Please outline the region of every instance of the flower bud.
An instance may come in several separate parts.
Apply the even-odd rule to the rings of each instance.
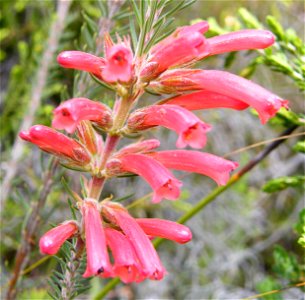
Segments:
[[[78,226],[76,222],[74,221],[67,221],[62,224],[56,227],[55,227],[44,234],[40,239],[39,243],[40,251],[42,254],[53,255],[57,253],[64,242],[70,238],[75,234],[78,232]]]

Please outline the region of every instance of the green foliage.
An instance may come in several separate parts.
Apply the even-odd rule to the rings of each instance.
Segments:
[[[292,283],[296,282],[296,283],[300,281],[302,277],[301,276],[301,268],[295,256],[292,254],[288,252],[282,247],[278,245],[276,245],[274,250],[273,253],[274,262],[273,269],[276,274],[281,278],[284,278],[288,280]]]
[[[294,226],[295,231],[300,235],[300,239],[299,237],[298,242],[302,247],[305,247],[305,207],[304,210],[303,208],[299,214],[299,218],[298,221]]]
[[[266,278],[257,284],[256,286],[258,293],[263,293],[271,291],[280,289],[281,287],[281,286],[276,280],[271,277],[266,277]],[[268,295],[260,297],[259,299],[266,300],[283,300],[283,298],[281,294],[279,293],[276,294]]]
[[[305,176],[301,175],[296,175],[294,176],[286,176],[273,179],[266,183],[262,188],[264,192],[271,193],[277,192],[285,189],[289,187],[293,187],[296,188],[300,187],[304,187],[305,180]]]
[[[294,145],[293,150],[297,152],[305,153],[305,141],[300,141],[298,142]]]

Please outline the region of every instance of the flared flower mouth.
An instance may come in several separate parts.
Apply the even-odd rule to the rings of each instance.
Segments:
[[[154,193],[152,201],[154,203],[159,203],[163,198],[169,200],[177,200],[180,196],[180,187],[182,186],[182,182],[178,180],[172,179],[168,179],[164,184],[154,191]]]

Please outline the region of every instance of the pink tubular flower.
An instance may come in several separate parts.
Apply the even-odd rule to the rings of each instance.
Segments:
[[[130,242],[135,252],[141,266],[141,273],[144,277],[156,280],[161,280],[164,276],[166,272],[159,258],[157,253],[148,237],[141,228],[133,217],[131,217],[128,213],[123,207],[118,204],[111,203],[107,202],[103,207],[103,211],[106,215],[110,215],[114,219],[117,224],[122,230]]]
[[[202,121],[196,116],[188,110],[176,105],[166,105],[154,105],[135,111],[130,117],[128,121],[128,128],[133,131],[143,130],[158,125],[160,125],[173,130],[177,132],[179,136],[176,145],[179,149],[189,145],[194,148],[202,148],[206,143],[206,132],[210,131],[210,126]]]
[[[90,100],[86,98],[74,98],[64,102],[54,110],[54,116],[52,126],[57,129],[63,129],[70,133],[74,132],[79,122],[83,120],[89,120],[96,123],[99,127],[104,128],[109,128],[112,124],[112,119],[111,112],[110,108],[103,104],[95,101]]]
[[[189,228],[181,224],[174,222],[166,220],[153,218],[144,218],[142,219],[136,219],[136,221],[147,235],[155,237],[156,236],[175,241],[175,242],[183,244],[189,242],[192,238],[192,234]]]
[[[102,69],[105,65],[105,59],[101,58],[85,52],[77,51],[66,51],[62,52],[58,55],[57,60],[60,65],[65,68],[71,68],[73,69],[86,71],[92,73],[101,79],[101,71]]]
[[[203,57],[208,55],[206,41],[202,33],[204,31],[199,25],[195,24],[195,25],[183,27],[179,29],[167,38],[156,45],[151,49],[150,55],[148,61],[153,62],[158,64],[158,66],[155,70],[155,76],[161,73],[170,67],[174,66],[181,65],[188,63],[194,60],[199,60]]]
[[[202,174],[208,176],[218,183],[218,185],[225,185],[229,179],[230,173],[233,170],[238,167],[238,163],[227,160],[221,157],[216,156],[208,153],[204,153],[196,151],[178,150],[171,150],[167,151],[163,151],[151,153],[152,157],[157,160],[161,163],[166,167],[172,169],[180,170]]]
[[[124,44],[126,43],[119,43],[121,44],[116,44],[109,47],[106,51],[106,64],[102,74],[105,81],[112,83],[118,81],[125,82],[129,82],[132,78],[132,67],[133,55],[131,49]]]
[[[106,245],[106,241],[105,234],[102,223],[100,213],[97,206],[98,205],[96,201],[88,198],[83,201],[81,208],[81,212],[83,217],[85,233],[86,242],[87,260],[87,267],[83,277],[95,276],[103,273],[106,277],[111,276],[112,272],[112,267],[110,263]]]
[[[243,50],[258,49],[262,49],[266,48],[270,46],[274,43],[275,39],[274,35],[270,31],[262,30],[258,30],[248,29],[246,30],[242,30],[221,35],[217,36],[207,39],[207,42],[209,46],[209,55],[221,54],[222,53]]]
[[[78,232],[78,226],[75,221],[68,221],[50,230],[43,235],[40,239],[39,243],[40,251],[42,254],[53,255],[57,253],[64,242]]]
[[[35,125],[30,128],[29,131],[23,131],[18,134],[22,139],[32,143],[38,146],[42,150],[63,158],[77,162],[85,164],[90,162],[90,157],[85,149],[78,143],[74,140],[55,130],[46,126],[40,125]]]
[[[168,72],[161,76],[158,83],[154,84],[157,89],[164,88],[165,90],[169,89],[170,93],[175,92],[190,90],[205,90],[222,94],[222,95],[236,99],[246,103],[257,111],[263,124],[267,122],[270,118],[274,116],[281,107],[288,107],[288,101],[281,98],[251,81],[235,75],[228,72],[215,70],[186,70],[182,69]]]
[[[114,276],[118,276],[124,283],[139,282],[146,278],[141,274],[141,266],[137,258],[135,251],[127,237],[123,234],[117,230],[109,228],[106,228],[105,231],[106,235],[107,243],[112,252],[112,255],[114,259],[114,264],[113,268]]]
[[[160,142],[156,139],[149,139],[151,140],[146,140],[131,144],[119,150],[115,155],[115,157],[118,157],[123,156],[127,154],[138,153],[143,153],[148,152],[160,146]]]
[[[249,105],[243,102],[227,96],[214,92],[205,90],[196,92],[175,97],[162,101],[161,104],[178,105],[186,109],[191,110],[196,110],[216,108],[228,108],[238,110],[243,110],[249,107]]]
[[[154,159],[150,157],[146,156],[142,154],[128,154],[120,157],[121,167],[123,171],[131,172],[137,174],[141,176],[150,184],[154,191],[152,202],[156,203],[160,202],[163,198],[171,200],[179,199],[180,193],[179,187],[183,184],[178,180],[160,163]]]

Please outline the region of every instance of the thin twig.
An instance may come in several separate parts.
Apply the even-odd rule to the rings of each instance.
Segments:
[[[57,10],[57,18],[50,29],[49,38],[46,44],[45,50],[42,56],[40,66],[37,72],[36,79],[33,84],[29,103],[22,122],[18,130],[18,132],[28,129],[33,123],[36,112],[40,105],[43,91],[46,85],[48,72],[50,66],[55,52],[58,46],[60,34],[63,30],[66,18],[71,2],[70,0],[59,0]],[[11,151],[11,158],[7,165],[7,171],[1,187],[1,206],[2,208],[9,194],[11,189],[13,179],[18,171],[18,164],[24,152],[24,141],[16,137],[14,144]]]
[[[195,215],[199,213],[202,209],[217,198],[221,194],[234,184],[240,180],[243,176],[251,170],[257,165],[267,156],[287,139],[292,136],[290,134],[299,126],[295,125],[290,128],[286,129],[276,140],[267,146],[253,159],[246,164],[241,170],[231,177],[228,183],[224,186],[220,186],[215,189],[208,195],[202,199],[193,207],[190,210],[177,220],[178,223],[184,224]],[[107,284],[94,298],[94,300],[100,300],[104,298],[113,288],[121,282],[118,278],[115,278],[110,281]],[[157,238],[154,242],[155,249],[166,240],[161,238]]]
[[[32,210],[28,218],[24,229],[22,233],[21,244],[17,252],[15,259],[15,264],[12,276],[8,284],[8,288],[7,293],[5,299],[10,300],[15,299],[17,292],[16,286],[19,278],[23,271],[27,263],[33,242],[39,225],[41,220],[40,215],[41,211],[45,204],[48,194],[49,194],[54,183],[54,176],[56,169],[58,165],[58,159],[53,159],[53,160],[49,169],[46,173],[43,180],[44,184],[37,200],[32,205]]]

